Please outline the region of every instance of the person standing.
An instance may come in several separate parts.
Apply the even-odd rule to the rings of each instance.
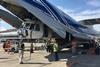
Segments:
[[[49,41],[47,42],[46,43],[46,50],[48,53],[51,52],[50,47],[50,41]]]
[[[51,44],[53,45],[53,49],[55,61],[58,61],[59,59],[58,50],[59,52],[58,44],[55,39],[52,39],[52,43]]]
[[[7,40],[3,45],[3,47],[4,51],[8,53],[9,55],[10,50],[11,52],[12,44],[10,40]]]
[[[23,57],[24,53],[25,46],[23,42],[20,46],[19,53],[19,60],[20,64],[23,64],[23,60],[24,56]]]
[[[77,52],[77,41],[75,39],[71,41],[73,42],[71,43],[72,47],[71,46],[72,53],[72,57],[76,56]]]

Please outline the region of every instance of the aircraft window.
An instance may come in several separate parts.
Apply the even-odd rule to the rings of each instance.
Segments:
[[[36,24],[35,30],[38,31],[40,31],[40,25],[38,24]]]
[[[28,24],[27,22],[26,27],[29,28],[30,26],[29,22]]]
[[[31,29],[35,30],[34,29],[35,24],[31,24],[30,30]]]
[[[31,24],[27,23],[26,26],[29,26]]]

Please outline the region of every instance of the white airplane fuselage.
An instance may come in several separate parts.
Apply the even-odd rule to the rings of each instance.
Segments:
[[[41,22],[39,23],[40,25],[41,30],[40,30],[41,32],[34,31],[36,32],[32,34],[34,34],[36,35],[32,37],[36,38],[40,38],[43,37],[43,33],[44,33],[43,29],[43,25],[40,24],[44,24],[46,25],[51,29],[53,29],[51,30],[55,32],[62,38],[66,38],[66,32],[68,32],[72,34],[72,35],[80,38],[89,39],[93,39],[94,35],[97,35],[95,31],[94,33],[94,30],[90,29],[91,28],[86,27],[83,25],[79,24],[70,17],[71,16],[66,15],[66,14],[55,7],[51,5],[51,4],[46,1],[43,1],[41,0],[41,4],[38,0],[28,0],[30,1],[26,0],[3,0],[4,2],[18,6],[22,7],[22,8],[26,9],[26,11],[30,13],[39,19]],[[41,36],[42,37],[38,36],[41,34],[40,33],[42,33]],[[40,34],[37,34],[38,33]]]

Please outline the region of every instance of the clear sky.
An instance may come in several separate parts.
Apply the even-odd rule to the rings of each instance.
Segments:
[[[0,20],[0,31],[3,31],[9,29],[13,29],[15,27],[13,27],[1,19]]]
[[[57,7],[63,11],[68,14],[76,20],[78,21],[81,20],[92,18],[98,18],[99,17],[100,19],[100,0],[47,0]],[[0,29],[4,29],[2,30],[7,29],[13,28],[11,26],[2,21],[0,23]],[[97,30],[98,28],[99,30],[100,26],[95,26]]]

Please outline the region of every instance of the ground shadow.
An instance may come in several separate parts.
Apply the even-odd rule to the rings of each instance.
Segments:
[[[1,59],[10,59],[8,58],[0,58]]]
[[[38,62],[25,62],[22,64],[40,64],[47,65],[52,63],[48,63]]]
[[[67,59],[71,57],[72,55],[70,51],[60,51],[62,52],[58,52],[59,60],[62,59]],[[54,54],[55,53],[51,53],[48,55],[44,57],[46,58],[50,61],[49,62],[55,61]]]

